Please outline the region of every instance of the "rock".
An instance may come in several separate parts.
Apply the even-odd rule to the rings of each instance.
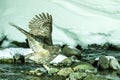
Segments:
[[[104,69],[108,69],[119,70],[120,69],[120,65],[116,58],[113,56],[106,56],[102,55],[101,57],[95,59],[95,61],[98,61],[97,65],[98,67],[98,69],[103,70]]]
[[[57,64],[61,62],[68,57],[65,56],[60,54],[54,58],[50,63],[53,64]]]
[[[43,74],[39,72],[36,72],[35,75],[37,76],[41,76]]]
[[[103,70],[104,69],[108,69],[109,67],[109,60],[103,55],[99,57],[99,60],[97,65],[98,67],[98,69]]]
[[[35,71],[38,72],[46,73],[47,71],[45,68],[41,67],[40,68],[36,68]]]
[[[81,51],[77,49],[73,49],[69,47],[66,45],[65,44],[62,48],[62,53],[67,56],[70,57],[74,55],[75,56],[79,58],[81,58]]]
[[[120,70],[120,65],[116,58],[111,58],[109,62],[110,68],[114,70]]]
[[[48,74],[51,75],[56,73],[60,70],[57,68],[51,68],[48,70]]]
[[[60,76],[64,76],[65,77],[69,75],[69,74],[73,72],[72,68],[68,67],[70,68],[62,68],[57,74]]]
[[[67,58],[65,59],[60,63],[64,66],[70,66],[72,63],[71,59]]]
[[[30,70],[28,74],[33,75],[35,75],[36,71],[34,70]]]
[[[40,68],[38,68],[34,70],[30,70],[27,74],[33,75],[40,76],[43,74],[40,70]]]
[[[93,74],[88,74],[90,75],[86,75],[88,76],[83,79],[84,80],[106,80],[108,79],[97,77],[97,76]]]
[[[79,72],[73,72],[75,73],[71,73],[69,76],[69,80],[83,80],[87,75],[87,73],[81,72],[83,73]]]
[[[87,63],[81,63],[79,64],[72,69],[75,71],[86,71],[91,70],[89,71],[94,71],[94,68],[91,64]]]

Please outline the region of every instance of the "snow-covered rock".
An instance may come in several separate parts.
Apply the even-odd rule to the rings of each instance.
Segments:
[[[67,57],[63,55],[60,54],[54,58],[50,63],[55,64],[57,64],[61,62],[65,59],[67,59]]]
[[[120,65],[117,59],[113,56],[105,56],[103,55],[99,57],[94,60],[99,62],[97,64],[98,68],[103,69],[110,69],[108,68],[115,70],[119,70],[120,69]]]

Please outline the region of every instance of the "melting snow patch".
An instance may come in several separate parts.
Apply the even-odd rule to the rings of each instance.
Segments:
[[[52,63],[55,64],[53,63],[57,64],[61,62],[62,61],[67,58],[66,56],[59,54],[58,56],[53,59],[50,63]]]
[[[0,50],[0,59],[4,59],[13,58],[13,55],[18,54],[25,55],[29,54],[33,52],[31,49],[27,48],[5,48],[7,49]]]

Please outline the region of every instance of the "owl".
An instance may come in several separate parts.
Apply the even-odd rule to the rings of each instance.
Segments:
[[[20,31],[27,36],[30,48],[36,53],[36,52],[40,52],[40,48],[44,46],[44,44],[49,45],[53,45],[52,40],[52,16],[47,13],[45,14],[46,13],[41,13],[43,14],[35,15],[35,19],[34,17],[29,23],[29,25],[30,31],[28,32],[16,25],[12,23],[9,24],[13,26],[16,28]]]

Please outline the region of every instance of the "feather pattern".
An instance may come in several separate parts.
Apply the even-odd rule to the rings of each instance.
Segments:
[[[46,37],[47,41],[48,46],[49,45],[52,45],[52,34],[51,36],[52,32],[52,16],[47,13],[45,14],[46,13],[41,13],[43,14],[35,15],[35,16],[29,23],[30,33],[37,36],[42,36]]]

